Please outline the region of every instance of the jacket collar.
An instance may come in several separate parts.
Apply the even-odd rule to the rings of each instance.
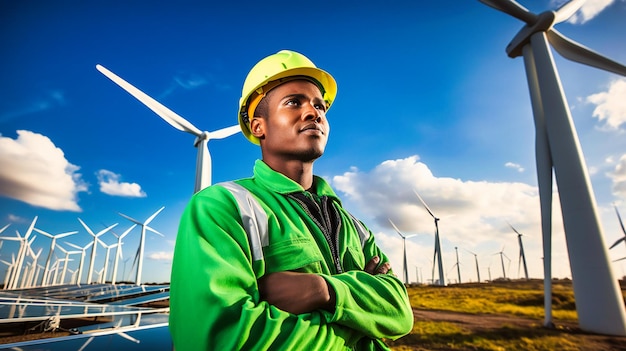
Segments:
[[[266,163],[261,160],[256,160],[254,167],[254,179],[264,187],[275,192],[286,194],[297,192],[305,192],[305,189],[299,184],[282,174],[271,169]],[[314,175],[314,182],[312,192],[320,196],[328,196],[339,202],[340,200],[327,182],[322,178]]]

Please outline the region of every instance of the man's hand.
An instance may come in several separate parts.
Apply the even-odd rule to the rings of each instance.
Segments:
[[[258,284],[261,299],[273,305],[282,310],[295,314],[306,313],[321,309],[334,312],[335,306],[335,293],[331,286],[327,284],[326,280],[320,276],[315,274],[291,272],[287,271],[268,274],[259,279]]]
[[[391,268],[391,266],[389,262],[385,262],[378,267],[379,261],[380,263],[380,259],[378,256],[374,256],[366,265],[364,269],[364,271],[372,275],[381,274],[387,274],[388,272]]]

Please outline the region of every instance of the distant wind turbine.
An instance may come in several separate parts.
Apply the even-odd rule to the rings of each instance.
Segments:
[[[118,266],[119,259],[123,259],[122,248],[122,241],[126,235],[128,235],[137,225],[138,224],[133,224],[133,225],[120,235],[118,236],[114,233],[118,239],[117,244],[116,252],[114,262],[113,272],[112,275],[111,284],[115,285],[117,276]]]
[[[432,279],[434,285],[435,258],[437,263],[439,276],[439,285],[445,285],[444,273],[443,268],[443,263],[441,249],[439,231],[438,226],[438,222],[440,219],[436,217],[419,194],[414,189],[414,192],[424,207],[434,220],[435,226],[435,246],[434,251],[433,262]]]
[[[66,232],[64,233],[53,235],[42,230],[37,228],[33,229],[42,235],[43,235],[52,239],[50,247],[44,268],[44,271],[42,279],[42,286],[47,286],[48,277],[49,273],[50,263],[56,244],[56,240],[65,237],[78,233],[77,231]]]
[[[208,150],[208,142],[212,139],[222,139],[239,132],[241,128],[237,125],[210,132],[200,130],[185,119],[152,98],[124,80],[104,67],[98,64],[96,68],[103,74],[125,90],[149,108],[176,129],[189,133],[195,136],[194,146],[198,148],[198,152],[196,162],[196,177],[194,191],[195,193],[211,185],[211,175],[212,169],[210,154]]]
[[[475,261],[476,270],[477,276],[477,280],[479,284],[481,282],[479,266],[477,255],[477,254],[473,252],[466,249],[466,251],[473,255],[474,255]]]
[[[611,249],[617,246],[620,242],[624,241],[625,245],[626,243],[626,230],[622,221],[621,217],[617,208],[618,207],[614,205],[615,210],[617,215],[620,226],[624,235],[613,244],[609,249]]]
[[[460,265],[458,253],[458,247],[455,247],[456,257],[456,263],[455,263],[457,270],[458,280],[458,284],[461,284],[461,276]]]
[[[142,226],[141,235],[136,257],[137,259],[136,284],[141,285],[143,262],[145,246],[145,242],[146,230],[150,231],[161,236],[164,236],[162,234],[147,225],[166,207],[163,206],[142,223],[126,215],[119,213],[118,214],[136,224]]]
[[[552,172],[554,168],[558,189],[569,256],[579,324],[581,329],[604,334],[626,336],[626,312],[621,291],[611,269],[591,185],[576,131],[549,45],[567,59],[621,75],[626,76],[626,66],[611,60],[565,37],[553,28],[555,24],[565,21],[581,8],[586,0],[576,0],[566,3],[557,10],[534,14],[513,0],[479,0],[484,4],[513,16],[526,23],[507,47],[507,54],[512,58],[523,56],[526,70],[536,129],[536,158],[542,220],[542,230],[544,254],[544,284],[545,326],[552,326],[551,288],[551,232]]]
[[[505,254],[504,253],[504,245],[500,252],[498,252],[493,255],[500,255],[501,264],[503,276],[504,279],[507,279],[505,266],[504,262],[504,258],[505,256],[510,263],[510,258]]]
[[[518,266],[518,276],[519,274],[520,266],[523,265],[525,277],[526,280],[530,279],[529,278],[527,264],[523,245],[522,238],[523,235],[520,233],[509,223],[510,228],[517,234],[518,240],[519,249]]]
[[[393,227],[400,237],[402,237],[403,243],[403,271],[405,284],[409,284],[408,273],[407,257],[406,250],[406,239],[412,237],[416,236],[416,234],[406,235],[402,234],[395,224],[389,218],[389,221]]]
[[[64,242],[66,244],[77,249],[81,251],[81,257],[78,270],[77,269],[77,274],[76,283],[80,285],[84,265],[84,261],[86,254],[86,250],[94,244],[94,242],[91,242],[86,245],[82,247],[76,245],[68,242]]]
[[[104,234],[113,228],[118,225],[118,222],[102,230],[96,234],[79,218],[78,219],[88,233],[94,238],[93,241],[92,251],[89,268],[87,278],[87,284],[90,284],[92,281],[92,277],[94,270],[95,259],[98,242],[98,237]]]

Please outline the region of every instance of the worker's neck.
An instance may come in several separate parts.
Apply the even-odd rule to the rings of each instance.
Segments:
[[[262,159],[270,168],[284,175],[299,184],[305,189],[307,190],[311,188],[313,184],[313,161],[308,162],[298,161],[299,160],[286,161],[282,160],[278,162],[266,159]]]

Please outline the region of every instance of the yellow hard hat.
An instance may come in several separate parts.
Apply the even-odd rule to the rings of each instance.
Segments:
[[[239,104],[239,111],[238,118],[241,129],[245,137],[254,144],[259,144],[259,140],[250,133],[250,122],[260,98],[250,101],[252,97],[264,96],[267,92],[280,84],[282,79],[298,76],[309,78],[319,87],[325,101],[327,109],[332,105],[337,93],[337,86],[333,77],[328,73],[316,67],[312,61],[300,53],[288,50],[282,50],[259,61],[250,71],[245,79]]]

